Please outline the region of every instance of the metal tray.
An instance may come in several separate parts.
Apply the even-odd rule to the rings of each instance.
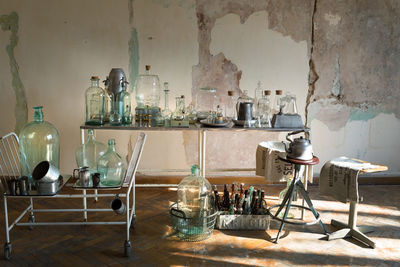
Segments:
[[[103,185],[100,183],[97,187],[93,187],[92,182],[92,181],[90,178],[89,185],[90,186],[81,186],[79,179],[77,179],[74,183],[72,187],[76,189],[118,189],[122,187],[124,180],[123,178],[121,182],[119,183],[121,184],[109,186],[107,185]]]
[[[203,125],[211,127],[225,127],[229,125],[230,121],[226,121],[226,120],[222,123],[215,124],[217,123],[211,123],[207,122],[206,118],[205,120],[201,120],[200,123]]]
[[[8,191],[6,194],[7,196],[12,197],[26,197],[24,198],[31,196],[51,196],[55,195],[59,192],[61,191],[61,190],[65,185],[71,177],[71,175],[67,175],[63,174],[64,175],[60,175],[59,180],[60,183],[59,183],[57,192],[55,192],[51,194],[45,194],[41,193],[37,190],[36,189],[28,190],[28,195],[10,195]]]

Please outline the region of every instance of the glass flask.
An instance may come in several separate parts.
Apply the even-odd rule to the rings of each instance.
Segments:
[[[187,218],[199,218],[207,216],[214,214],[216,210],[215,205],[214,197],[211,185],[207,179],[199,175],[200,171],[199,166],[193,165],[191,168],[191,175],[185,178],[179,183],[178,188],[178,198],[177,205],[178,209],[184,212]]]
[[[168,82],[164,82],[164,108],[161,113],[165,128],[166,127],[170,127],[170,121],[172,113],[172,112],[169,108],[169,86]]]
[[[238,116],[238,120],[242,120],[244,121],[248,120],[252,120],[254,115],[254,108],[255,110],[254,103],[254,99],[248,96],[248,91],[244,89],[243,96],[239,97],[237,101],[236,108]]]
[[[145,74],[139,75],[135,82],[136,99],[137,107],[143,108],[147,105],[151,107],[159,107],[160,101],[160,84],[158,76],[150,74],[150,66],[146,64],[146,70]]]
[[[91,174],[97,172],[97,164],[100,157],[104,155],[107,149],[106,145],[100,142],[96,141],[93,129],[89,129],[88,132],[87,141],[76,149],[75,155],[78,168],[84,167],[84,166],[88,167]]]
[[[226,104],[225,105],[225,117],[228,119],[237,119],[236,102],[235,96],[235,92],[233,91],[228,91],[228,99]]]
[[[271,127],[271,91],[269,90],[265,90],[263,96],[258,102],[257,107],[260,118],[261,127]]]
[[[185,108],[185,96],[183,95],[179,96],[181,97],[176,97],[176,108],[173,114],[172,115],[172,119],[174,120],[181,121],[186,119]]]
[[[122,124],[131,124],[132,118],[131,114],[130,116],[131,110],[131,103],[130,94],[127,90],[127,86],[128,82],[124,80],[122,82],[121,80],[122,86],[122,91],[117,94],[115,106],[116,105],[117,110],[113,111],[118,113],[121,118],[122,122]]]
[[[97,166],[97,169],[100,174],[100,180],[101,184],[107,186],[111,186],[120,185],[125,175],[126,168],[125,164],[119,154],[116,152],[115,141],[113,138],[108,141],[108,148],[104,155],[99,158]]]
[[[110,83],[109,77],[107,75],[106,80],[103,81],[104,85],[105,97],[105,109],[104,122],[109,122],[109,119],[112,107],[112,103],[111,101],[112,97],[110,93],[109,92],[108,88]]]
[[[257,87],[255,89],[255,100],[258,104],[259,98],[260,100],[263,96],[264,95],[264,91],[261,86],[261,82],[259,81],[258,80]]]
[[[215,111],[217,103],[217,92],[216,88],[204,87],[199,89],[197,96],[196,108],[197,112],[197,117],[199,120],[206,119],[209,114],[210,111]]]
[[[86,113],[86,120],[85,125],[104,125],[105,110],[106,100],[105,96],[105,92],[99,85],[99,76],[91,76],[91,86],[87,89],[85,93]]]
[[[51,123],[44,121],[43,117],[42,106],[33,107],[34,111],[34,121],[27,123],[20,132],[19,138],[22,174],[24,176],[28,176],[31,180],[33,170],[36,166],[36,165],[42,161],[48,161],[57,168],[59,168],[60,147],[59,146],[59,134],[56,128]]]

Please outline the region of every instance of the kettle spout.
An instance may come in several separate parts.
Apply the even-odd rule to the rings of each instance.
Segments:
[[[288,153],[290,153],[290,148],[289,144],[283,141],[282,140],[282,144],[283,144],[285,148],[285,152]]]

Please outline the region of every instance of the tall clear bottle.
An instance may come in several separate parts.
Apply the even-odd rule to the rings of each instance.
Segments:
[[[125,175],[126,168],[125,164],[120,155],[116,152],[115,141],[113,138],[108,141],[108,148],[105,154],[98,159],[97,169],[100,174],[100,178],[101,184],[108,186],[115,186],[120,184]]]
[[[261,83],[262,82],[258,81],[257,86],[255,90],[255,100],[257,104],[259,100],[260,99],[263,97],[264,91],[262,88]]]
[[[282,108],[283,110],[283,100],[282,102],[283,95],[283,91],[281,90],[276,90],[275,92],[275,96],[273,106],[273,112],[274,114],[279,113]]]
[[[118,108],[118,112],[122,119],[122,124],[131,124],[132,122],[131,109],[131,98],[130,94],[127,90],[127,86],[128,82],[124,81],[121,81],[122,85],[122,91],[117,94],[117,96],[116,100]]]
[[[22,175],[27,176],[31,179],[33,170],[36,166],[36,165],[42,161],[48,161],[57,168],[59,168],[60,149],[59,144],[59,134],[56,128],[51,123],[44,121],[42,109],[42,106],[33,107],[34,111],[34,121],[27,123],[20,132],[19,138],[21,162]]]
[[[110,119],[110,115],[112,108],[112,93],[110,94],[108,89],[110,82],[109,78],[107,75],[106,80],[103,81],[104,85],[105,97],[105,111],[104,122],[108,123]]]
[[[169,108],[169,86],[168,82],[164,82],[164,108],[162,111],[162,117],[164,121],[164,126],[166,127],[170,127],[170,123],[172,112]]]
[[[237,119],[236,101],[235,96],[235,92],[233,91],[228,91],[228,100],[225,106],[225,116],[226,118],[231,120],[233,119]]]
[[[105,92],[99,85],[99,76],[91,76],[91,86],[87,89],[85,93],[86,113],[86,123],[84,124],[91,125],[104,125],[105,110],[106,100],[105,96]]]
[[[257,107],[260,118],[261,127],[267,128],[265,127],[271,127],[271,91],[269,90],[265,90],[262,98],[258,100]]]
[[[100,157],[104,155],[107,149],[106,145],[100,142],[96,141],[93,129],[89,129],[88,132],[87,141],[83,144],[77,148],[75,153],[76,157],[77,166],[80,168],[85,166],[89,167],[90,173],[94,173],[97,172],[97,164]]]

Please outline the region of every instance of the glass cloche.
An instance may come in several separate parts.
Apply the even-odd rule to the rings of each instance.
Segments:
[[[146,64],[146,73],[138,76],[135,82],[135,87],[137,107],[142,108],[148,105],[150,107],[159,107],[160,101],[160,93],[161,89],[160,86],[160,82],[158,76],[150,74],[150,66]]]

